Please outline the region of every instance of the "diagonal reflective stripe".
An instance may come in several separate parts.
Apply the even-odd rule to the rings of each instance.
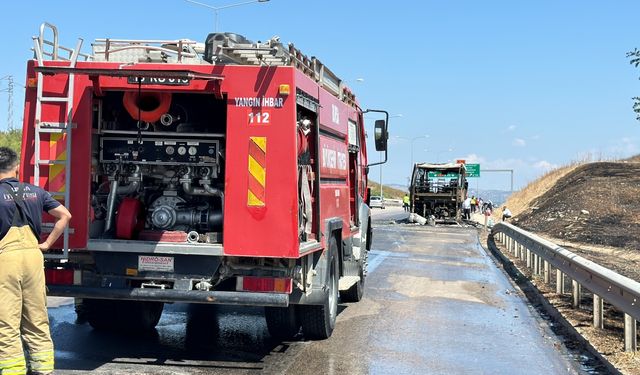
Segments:
[[[250,137],[251,140],[264,152],[266,152],[266,137]]]
[[[254,194],[259,200],[264,201],[265,199],[265,190],[264,186],[259,183],[252,175],[249,175],[248,188],[248,190]]]
[[[249,170],[252,176],[254,176],[259,183],[263,186],[265,185],[265,181],[266,171],[252,156],[249,156]]]
[[[248,205],[251,206],[265,206],[265,203],[259,199],[250,191],[248,191]]]
[[[255,159],[260,165],[265,166],[266,164],[266,152],[264,151],[252,140],[249,144],[249,155]]]

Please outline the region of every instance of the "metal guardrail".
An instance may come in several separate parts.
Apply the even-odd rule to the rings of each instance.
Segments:
[[[573,307],[577,308],[580,304],[582,286],[593,293],[593,325],[597,328],[603,328],[603,301],[605,300],[624,313],[624,345],[625,351],[637,351],[637,320],[640,320],[640,283],[586,259],[536,235],[507,223],[502,222],[495,225],[492,230],[493,237],[506,246],[506,250],[516,257],[526,262],[526,266],[531,269],[534,275],[543,275],[545,283],[550,284],[551,280],[551,267],[556,268],[556,293],[560,294],[564,293],[565,276],[572,280],[572,287]]]

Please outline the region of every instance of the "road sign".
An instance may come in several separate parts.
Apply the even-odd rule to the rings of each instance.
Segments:
[[[466,169],[466,177],[480,177],[480,164],[467,164],[465,165]]]

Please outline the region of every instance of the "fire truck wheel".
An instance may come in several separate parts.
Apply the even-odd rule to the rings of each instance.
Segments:
[[[272,338],[278,341],[289,340],[295,337],[299,333],[301,325],[297,318],[294,304],[289,306],[284,308],[278,307],[265,307],[265,316],[268,330]]]
[[[337,252],[337,242],[335,236],[330,236],[329,244],[328,259],[328,271],[329,275],[328,282],[328,292],[323,305],[299,305],[299,317],[303,330],[305,338],[310,339],[325,339],[330,337],[334,329],[337,316],[338,301],[339,297],[338,280],[338,275],[339,269]]]
[[[86,319],[93,328],[97,330],[134,331],[140,332],[154,329],[160,320],[164,304],[160,302],[126,301],[119,301],[92,299],[83,299],[84,315]]]

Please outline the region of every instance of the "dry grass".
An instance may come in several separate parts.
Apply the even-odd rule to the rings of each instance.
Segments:
[[[504,205],[504,206],[508,206],[514,217],[528,210],[536,199],[548,191],[555,185],[558,180],[574,170],[579,166],[583,164],[583,162],[575,162],[569,165],[564,166],[548,172],[537,179],[530,183],[524,188],[514,193],[509,197]],[[498,207],[494,212],[494,216],[498,219],[502,217],[502,207]]]
[[[640,162],[640,155],[636,155],[623,160],[612,158],[608,158],[601,154],[594,154],[589,153],[578,156],[576,160],[567,165],[548,172],[543,175],[529,184],[524,188],[512,194],[507,200],[505,204],[511,211],[514,217],[526,211],[532,207],[535,207],[536,199],[551,189],[556,183],[560,179],[573,171],[578,167],[587,163],[607,161]],[[494,212],[494,216],[498,218],[502,218],[502,207],[498,207]]]

